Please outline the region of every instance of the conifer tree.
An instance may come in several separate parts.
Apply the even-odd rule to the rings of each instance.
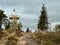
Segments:
[[[29,28],[27,28],[26,32],[29,32]]]
[[[5,29],[9,29],[10,27],[10,21],[8,22],[4,22],[6,23],[5,28]]]
[[[4,18],[8,18],[7,17],[4,13],[4,11],[0,9],[0,31],[1,29],[2,25],[2,21]]]
[[[48,19],[46,10],[46,6],[45,8],[43,3],[42,11],[41,12],[41,16],[39,17],[38,26],[37,25],[38,30],[42,30],[43,31],[48,29]]]

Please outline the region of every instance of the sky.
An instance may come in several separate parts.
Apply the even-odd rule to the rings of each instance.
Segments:
[[[49,23],[51,23],[52,26],[50,27],[53,27],[53,25],[60,23],[60,9],[59,11],[60,7],[60,0],[43,0],[45,1],[41,0],[0,0],[0,9],[4,10],[6,15],[9,16],[12,14],[12,11],[15,7],[17,15],[20,17],[20,22],[21,22],[23,26],[23,30],[26,30],[27,26],[28,28],[29,26],[30,30],[35,30],[37,26],[38,20],[41,13],[39,12],[41,12],[43,3],[45,4],[46,9],[49,19],[48,17]]]

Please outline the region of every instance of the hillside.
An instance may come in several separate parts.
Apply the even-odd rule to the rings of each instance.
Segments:
[[[0,31],[0,45],[60,45],[60,32],[59,31],[57,32],[37,32],[37,31],[33,33],[31,32],[22,32],[24,31],[12,32],[10,33],[6,31]],[[18,34],[18,32],[19,32],[19,33]]]

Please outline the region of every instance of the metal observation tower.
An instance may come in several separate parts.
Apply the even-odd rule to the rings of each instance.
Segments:
[[[22,30],[22,25],[19,21],[19,17],[16,13],[16,10],[14,8],[12,14],[9,18],[10,22],[10,29],[14,31],[13,32],[17,31],[18,30]]]

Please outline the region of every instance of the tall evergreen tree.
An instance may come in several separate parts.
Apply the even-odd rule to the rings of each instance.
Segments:
[[[0,10],[0,30],[2,26],[2,21],[5,17],[6,18],[8,17],[5,15],[3,10]]]
[[[42,11],[41,12],[41,16],[39,17],[38,26],[37,25],[38,30],[42,30],[43,31],[48,29],[48,19],[47,15],[46,8],[43,3]]]
[[[29,28],[27,28],[26,32],[29,32]]]
[[[10,27],[10,21],[8,19],[4,19],[3,21],[4,23],[5,29],[9,29]]]

